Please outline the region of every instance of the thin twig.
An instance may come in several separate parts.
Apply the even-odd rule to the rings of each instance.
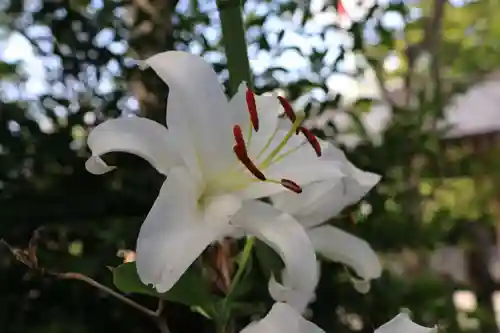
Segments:
[[[38,228],[29,243],[29,247],[27,250],[17,249],[12,247],[4,240],[0,238],[0,244],[6,245],[16,259],[34,270],[62,279],[69,279],[82,281],[101,291],[102,291],[152,318],[157,325],[161,333],[170,333],[170,331],[165,320],[161,315],[164,309],[164,305],[163,300],[159,300],[157,311],[150,310],[150,309],[115,291],[110,288],[83,274],[74,272],[65,272],[61,273],[48,270],[38,266],[38,260],[36,256],[37,247],[40,236]]]
[[[156,322],[159,329],[161,333],[170,333],[170,331],[165,321],[158,317],[157,318]]]
[[[157,313],[137,303],[129,298],[103,285],[89,277],[79,273],[70,272],[64,273],[56,273],[50,272],[48,273],[59,278],[66,279],[70,279],[79,280],[84,282],[110,295],[142,312],[151,317],[157,317]]]
[[[164,302],[161,298],[160,300],[159,298],[158,307],[155,313],[157,315],[155,316],[160,316],[162,313],[164,309]]]
[[[156,317],[156,322],[161,333],[170,333],[170,331],[166,323],[166,322],[161,316],[164,310],[165,304],[163,299],[159,299],[158,305],[157,309],[155,313]]]
[[[82,281],[108,294],[129,305],[139,311],[149,316],[154,320],[158,327],[161,333],[171,333],[166,322],[161,316],[164,308],[164,304],[163,300],[159,300],[157,311],[153,311],[149,309],[113,290],[103,285],[89,277],[79,273],[70,272],[64,273],[58,273],[48,272],[50,274],[63,279],[73,279]]]

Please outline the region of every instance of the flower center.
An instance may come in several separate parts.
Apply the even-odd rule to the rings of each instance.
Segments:
[[[301,125],[305,117],[298,117],[293,110],[290,104],[282,97],[277,97],[284,110],[286,116],[291,122],[291,126],[284,136],[278,125],[266,140],[263,146],[253,159],[250,155],[248,150],[252,142],[253,132],[259,132],[259,120],[256,101],[254,93],[249,89],[246,90],[246,102],[250,120],[246,137],[244,136],[242,128],[238,125],[233,126],[234,145],[233,150],[238,160],[236,164],[211,179],[205,185],[203,191],[203,195],[219,194],[226,191],[237,191],[243,189],[248,186],[253,182],[258,181],[278,184],[291,191],[298,193],[302,192],[301,186],[296,182],[288,178],[274,179],[266,176],[265,171],[274,164],[282,160],[286,157],[295,152],[307,142],[311,145],[318,157],[321,156],[321,148],[318,140],[314,134],[309,130]],[[295,147],[290,148],[286,145],[294,135],[303,135],[307,141],[303,141]],[[278,143],[276,138],[279,135],[283,137]],[[250,178],[245,169],[251,174]],[[275,147],[271,150],[271,146]]]
[[[278,125],[264,146],[258,154],[255,160],[259,160],[263,157],[262,161],[256,165],[249,156],[247,148],[250,146],[252,135],[252,128],[256,133],[259,129],[258,115],[256,106],[255,97],[252,91],[249,88],[246,93],[247,108],[250,116],[251,124],[248,136],[248,146],[246,143],[241,129],[239,125],[233,126],[233,132],[235,143],[233,150],[241,164],[259,181],[275,183],[280,185],[296,193],[301,193],[302,189],[299,184],[289,179],[283,178],[279,179],[273,179],[266,177],[263,171],[290,154],[298,150],[302,144],[283,153],[283,151],[292,136],[302,134],[313,148],[319,158],[321,155],[321,148],[319,142],[312,132],[301,125],[304,119],[303,117],[297,117],[290,104],[282,97],[277,97],[285,112],[286,117],[292,122],[292,126],[283,138],[270,153],[264,156],[270,147],[279,131]]]

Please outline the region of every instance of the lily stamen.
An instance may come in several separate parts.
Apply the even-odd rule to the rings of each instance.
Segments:
[[[289,179],[283,178],[279,180],[273,179],[268,179],[270,178],[266,179],[266,182],[277,184],[278,184],[291,191],[295,193],[300,194],[302,191],[302,187],[295,182]]]
[[[284,97],[280,96],[278,96],[278,99],[284,110],[285,114],[289,119],[293,124],[296,120],[296,116],[294,111],[290,104]]]
[[[289,179],[281,179],[281,185],[286,188],[298,194],[299,194],[302,192],[302,188],[296,183],[293,181]]]
[[[258,132],[259,128],[259,120],[258,116],[256,103],[254,94],[252,90],[248,88],[247,87],[246,96],[246,100],[248,111],[250,115],[250,119],[253,127],[256,132]]]
[[[237,145],[239,146],[246,147],[241,128],[239,125],[235,125],[233,128],[233,134]]]
[[[239,160],[251,174],[261,181],[279,184],[285,188],[298,194],[302,192],[301,186],[289,179],[270,179],[266,177],[262,171],[277,161],[294,152],[307,142],[304,142],[297,147],[290,149],[286,152],[282,154],[282,150],[294,134],[303,133],[309,143],[315,151],[318,157],[321,156],[321,147],[318,140],[310,130],[302,126],[303,117],[297,116],[288,102],[283,97],[278,96],[279,101],[285,111],[286,116],[293,121],[293,125],[285,136],[281,141],[267,156],[258,166],[254,163],[250,157],[247,149],[248,145],[245,141],[241,127],[238,125],[234,125],[233,132],[235,143],[233,150]],[[249,88],[246,92],[246,99],[251,122],[250,136],[252,132],[252,126],[256,131],[258,128],[258,118],[254,94]],[[266,152],[279,130],[279,125],[272,134],[268,141],[257,155],[257,160],[259,160],[260,156]]]
[[[318,157],[322,155],[321,148],[319,142],[314,134],[308,129],[301,126],[297,128],[296,133],[302,132],[315,151]],[[295,124],[296,119],[296,115],[292,107],[288,101],[284,98],[282,96],[278,96],[278,99],[284,110],[286,116]]]
[[[292,107],[288,101],[283,97],[282,96],[278,96],[278,99],[284,110],[285,114],[293,124],[294,123],[296,122],[296,115]],[[299,130],[297,127],[296,134],[299,134]]]
[[[245,146],[243,145],[244,146],[237,144],[233,147],[233,150],[240,161],[254,176],[260,180],[265,181],[266,179],[265,175],[263,174],[251,160],[248,156]]]
[[[320,157],[322,154],[321,147],[316,137],[310,130],[306,128],[301,126],[302,127],[299,127],[300,132],[302,132],[306,138],[315,151],[317,156]]]

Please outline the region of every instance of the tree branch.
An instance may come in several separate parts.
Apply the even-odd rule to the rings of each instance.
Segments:
[[[418,43],[407,46],[406,53],[408,64],[407,74],[405,80],[405,89],[407,92],[407,105],[412,95],[412,79],[415,64],[421,55],[428,51],[431,57],[431,78],[434,83],[435,81],[435,93],[434,97],[438,103],[438,107],[442,107],[442,93],[439,56],[442,38],[442,23],[444,15],[446,0],[434,0],[431,16],[422,18],[424,22],[424,35],[422,40]]]
[[[96,281],[89,277],[79,273],[71,272],[62,273],[50,272],[46,272],[49,274],[58,278],[62,279],[66,279],[79,280],[84,282],[99,290],[104,292],[111,296],[112,296],[126,304],[147,315],[154,318],[158,317],[157,313],[139,304],[123,295]]]
[[[39,238],[40,240],[40,230],[37,229],[30,240],[28,249],[19,249],[11,247],[5,240],[1,239],[0,243],[5,244],[17,260],[34,270],[36,270],[43,274],[46,274],[60,279],[77,280],[84,282],[93,287],[115,298],[152,318],[152,319],[157,325],[161,333],[170,333],[170,331],[165,320],[161,316],[164,309],[164,305],[163,300],[159,299],[158,307],[156,311],[151,310],[148,308],[117,292],[89,277],[80,273],[74,272],[65,272],[61,273],[48,270],[40,267],[36,254]]]

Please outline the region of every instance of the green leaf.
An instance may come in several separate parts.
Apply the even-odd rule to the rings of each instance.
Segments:
[[[117,289],[125,293],[134,293],[145,294],[157,297],[161,297],[161,295],[155,291],[155,289],[149,286],[144,285],[140,280],[138,276],[136,267],[135,262],[129,262],[121,265],[117,267],[112,270],[113,276],[113,282]]]
[[[230,304],[230,309],[232,314],[238,317],[247,317],[255,315],[265,315],[266,311],[266,305],[262,302],[234,302]]]
[[[192,265],[183,275],[173,288],[165,294],[165,299],[190,306],[194,305],[203,306],[214,302],[218,300],[216,296],[211,294],[209,285],[205,280],[201,271],[196,265]]]
[[[215,301],[216,297],[210,294],[210,290],[199,269],[194,264],[185,272],[175,286],[166,293],[160,294],[153,288],[142,283],[139,278],[136,267],[135,262],[130,262],[121,265],[113,269],[113,281],[116,287],[121,291],[127,293],[136,293],[149,295],[190,306],[203,306]]]

